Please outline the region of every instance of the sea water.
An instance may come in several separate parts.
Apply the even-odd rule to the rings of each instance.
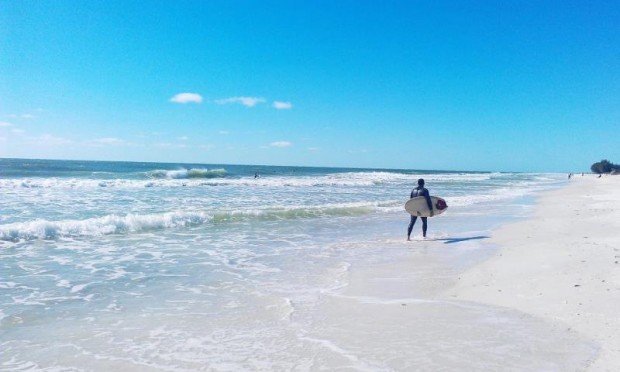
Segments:
[[[347,339],[338,340],[329,326],[317,335],[329,319],[323,303],[344,294],[353,269],[385,265],[404,255],[417,254],[421,263],[411,274],[411,295],[424,298],[444,284],[429,278],[438,259],[447,270],[434,276],[452,276],[484,258],[490,248],[482,243],[493,227],[528,213],[534,192],[560,185],[564,177],[556,174],[461,172],[222,165],[0,159],[0,369],[95,370],[240,370],[304,370],[322,367],[387,369],[412,366],[384,363],[399,346],[367,355],[347,355]],[[429,220],[429,239],[443,243],[430,250],[420,242],[420,221],[414,229],[414,241],[405,249],[390,249],[404,241],[409,218],[402,208],[418,178],[424,178],[431,194],[444,197],[450,207],[443,216]],[[490,309],[474,311],[466,322],[474,322]],[[471,359],[467,367],[486,368],[485,361]],[[429,366],[449,369],[455,365],[439,360]],[[547,367],[561,366],[563,355],[556,355]],[[447,326],[437,323],[438,335],[450,335]],[[405,348],[420,346],[413,334]],[[519,357],[506,355],[507,363]]]

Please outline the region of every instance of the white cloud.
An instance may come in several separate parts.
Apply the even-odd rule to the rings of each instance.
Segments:
[[[182,143],[181,143],[161,142],[157,142],[159,143],[154,143],[153,146],[160,148],[188,148],[191,147],[186,144]]]
[[[112,137],[107,137],[103,138],[99,138],[91,141],[91,143],[99,145],[120,145],[125,143],[125,141],[121,139]]]
[[[94,147],[115,146],[130,146],[134,147],[135,146],[142,147],[145,145],[127,141],[123,139],[112,137],[104,137],[102,138],[97,138],[92,140],[84,141],[83,144]]]
[[[0,121],[0,127],[8,127],[13,125],[13,124],[8,122]]]
[[[24,114],[19,115],[17,114],[9,114],[8,117],[13,118],[29,119],[33,119],[37,117],[36,116],[32,114],[26,113]]]
[[[21,134],[25,133],[25,130],[21,129],[12,129],[11,132],[15,134]]]
[[[276,147],[283,148],[292,146],[292,143],[288,141],[274,141],[276,142],[271,142],[270,145],[272,147]]]
[[[223,99],[216,100],[215,103],[220,105],[231,104],[239,104],[243,105],[247,107],[253,107],[260,103],[264,103],[266,99],[258,97],[252,97],[241,96],[237,97],[231,97]]]
[[[186,141],[190,138],[187,136],[179,136],[181,137],[177,137],[177,139],[182,141]]]
[[[185,104],[188,103],[200,103],[203,101],[203,97],[200,95],[196,93],[180,93],[173,96],[170,100],[170,102]]]
[[[282,110],[287,110],[292,108],[293,107],[292,103],[288,102],[280,101],[274,101],[272,105],[275,109]]]
[[[30,144],[43,145],[59,146],[74,143],[70,140],[62,137],[58,137],[50,134],[44,134],[37,137],[31,137],[27,140]]]

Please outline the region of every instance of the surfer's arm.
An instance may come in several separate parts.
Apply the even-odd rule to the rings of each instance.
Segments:
[[[433,213],[433,208],[431,199],[429,194],[427,190],[426,191],[424,195],[425,198],[428,206],[432,216]]]

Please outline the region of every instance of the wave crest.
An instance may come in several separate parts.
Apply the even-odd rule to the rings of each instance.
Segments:
[[[156,170],[148,172],[147,174],[150,178],[165,179],[176,179],[199,178],[219,178],[227,176],[227,172],[224,168],[216,169],[192,168],[190,169],[166,170]]]
[[[16,242],[26,240],[69,238],[137,233],[146,231],[197,226],[209,223],[217,224],[252,220],[267,221],[312,218],[357,216],[371,213],[378,210],[385,211],[392,211],[400,208],[400,201],[387,201],[372,203],[353,203],[331,204],[305,207],[293,206],[243,211],[186,212],[180,211],[146,214],[109,215],[81,220],[68,220],[52,221],[41,219],[30,221],[0,225],[0,240]]]
[[[425,178],[427,183],[450,184],[457,182],[482,182],[499,177],[504,177],[504,173],[499,176],[492,176],[488,173],[438,174],[414,174],[391,172],[347,172],[312,176],[308,175],[293,176],[269,175],[256,179],[252,176],[242,177],[230,177],[225,169],[209,169],[194,168],[190,169],[166,170],[154,170],[143,174],[149,179],[131,179],[127,178],[105,179],[63,178],[21,178],[0,179],[0,188],[91,188],[106,187],[129,188],[158,187],[191,187],[214,186],[237,187],[235,186],[266,187],[371,187],[384,185],[407,184],[407,187],[414,185],[418,178]]]

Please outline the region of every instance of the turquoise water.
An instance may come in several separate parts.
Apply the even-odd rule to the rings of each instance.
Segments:
[[[507,200],[530,193],[533,189],[558,181],[556,176],[536,174],[465,173],[428,171],[410,171],[218,165],[24,160],[0,159],[0,186],[3,202],[0,218],[0,240],[13,241],[129,234],[179,228],[208,227],[209,231],[235,227],[234,223],[266,221],[297,220],[299,224],[309,223],[306,219],[340,217],[354,217],[402,212],[402,203],[418,177],[425,177],[433,194],[449,198],[451,207],[464,207],[487,202]]]
[[[301,328],[319,298],[346,286],[351,266],[390,261],[391,253],[382,247],[404,239],[408,218],[402,207],[417,179],[423,176],[432,195],[445,197],[450,208],[444,215],[430,220],[429,238],[450,240],[475,237],[460,244],[445,245],[444,250],[427,254],[447,260],[458,270],[477,260],[476,251],[485,252],[480,243],[492,227],[527,213],[533,193],[562,184],[564,175],[543,174],[281,167],[203,164],[174,164],[0,159],[0,347],[4,368],[107,369],[114,368],[176,370],[292,369],[296,362],[332,352],[305,342]],[[421,234],[417,225],[413,234]]]

